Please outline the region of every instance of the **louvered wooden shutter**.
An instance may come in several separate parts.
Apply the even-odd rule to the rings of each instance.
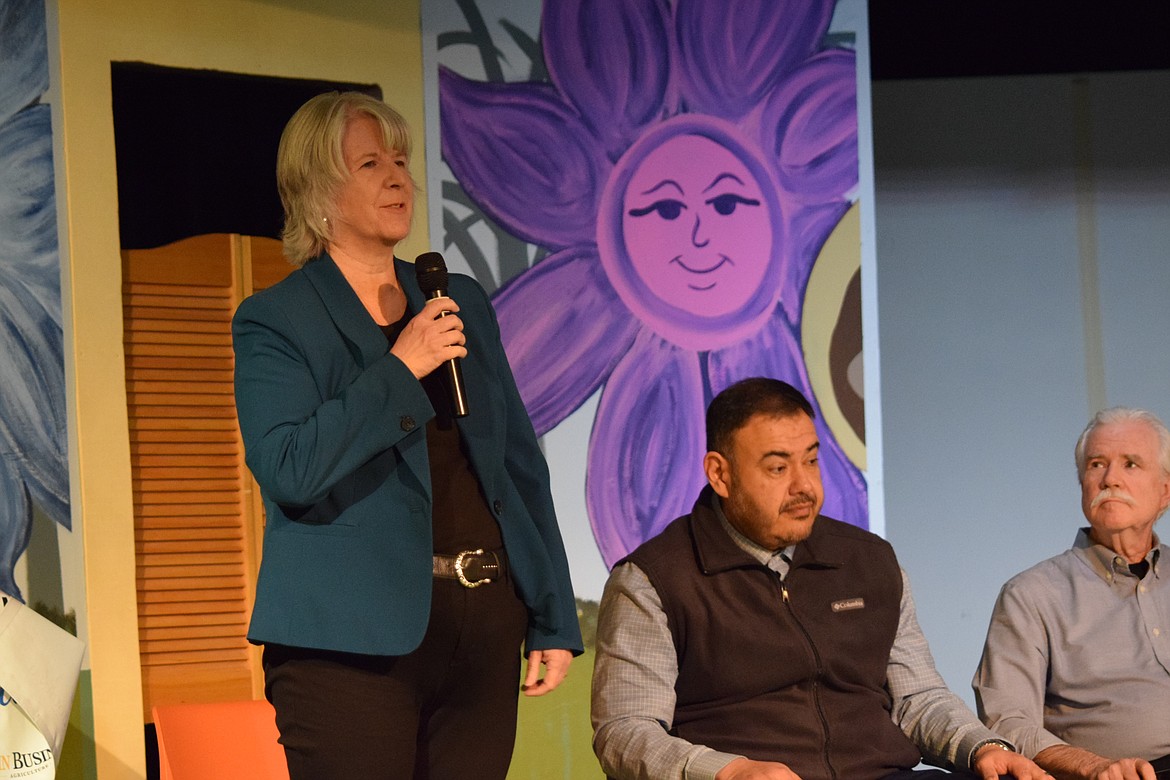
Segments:
[[[258,652],[245,639],[259,557],[262,510],[246,467],[234,411],[230,319],[238,303],[257,286],[268,286],[292,269],[280,258],[278,241],[213,234],[185,240],[161,248],[123,252],[126,373],[135,519],[140,650],[146,718],[154,704],[256,698],[262,689]]]

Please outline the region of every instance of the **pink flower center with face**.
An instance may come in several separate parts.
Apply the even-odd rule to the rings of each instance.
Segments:
[[[626,248],[637,274],[665,303],[701,316],[718,317],[740,310],[760,286],[769,260],[772,234],[768,210],[761,197],[761,188],[747,168],[725,148],[708,139],[696,136],[676,136],[652,151],[637,168],[625,189],[623,228]]]
[[[619,163],[608,186],[599,215],[599,247],[604,265],[620,296],[630,309],[662,337],[688,349],[712,349],[740,339],[770,315],[779,296],[778,226],[781,222],[774,187],[762,162],[751,158],[747,145],[715,121],[689,117],[665,123],[636,143]]]

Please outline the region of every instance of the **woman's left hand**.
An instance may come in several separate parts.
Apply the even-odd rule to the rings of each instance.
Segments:
[[[534,650],[528,653],[526,673],[521,689],[526,696],[541,696],[550,692],[556,688],[565,677],[573,657],[571,651],[562,649]],[[544,678],[539,677],[540,667],[543,663],[545,670]]]

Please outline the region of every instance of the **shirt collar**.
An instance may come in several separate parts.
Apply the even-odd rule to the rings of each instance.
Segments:
[[[726,517],[719,496],[713,495],[712,507],[721,526],[739,548],[760,563],[778,572],[782,575],[786,574],[795,549],[795,544],[778,551],[773,551],[766,548],[750,539],[737,530]]]
[[[1085,527],[1078,530],[1073,547],[1077,554],[1104,580],[1112,583],[1117,576],[1133,577],[1127,560],[1106,546],[1094,542],[1090,535],[1091,528]],[[1160,576],[1159,567],[1162,546],[1155,532],[1152,546],[1146,557],[1155,576]]]

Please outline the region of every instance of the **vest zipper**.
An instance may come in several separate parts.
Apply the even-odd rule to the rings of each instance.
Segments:
[[[782,600],[787,607],[789,613],[803,635],[815,661],[816,675],[813,681],[812,692],[817,712],[825,737],[823,756],[825,764],[829,772],[830,777],[836,780],[837,774],[830,760],[829,742],[830,738],[828,723],[821,705],[819,691],[819,681],[823,667],[819,653],[809,633],[794,611],[790,598],[786,578],[780,578],[779,582]]]

